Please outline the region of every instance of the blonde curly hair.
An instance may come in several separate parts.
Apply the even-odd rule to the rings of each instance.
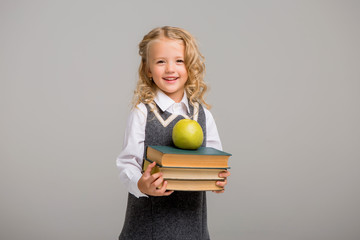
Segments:
[[[199,50],[195,39],[190,33],[183,29],[175,27],[165,26],[163,27],[159,27],[152,30],[144,36],[142,41],[139,44],[139,54],[141,57],[141,62],[138,71],[139,77],[136,88],[134,92],[133,103],[134,107],[140,103],[148,104],[153,102],[156,94],[157,86],[147,75],[148,69],[148,56],[150,43],[153,41],[164,37],[169,39],[180,40],[182,41],[185,47],[185,66],[188,73],[188,78],[185,84],[185,90],[192,106],[196,102],[205,105],[205,107],[209,109],[210,105],[205,102],[204,95],[208,88],[204,80],[205,69],[204,58]]]

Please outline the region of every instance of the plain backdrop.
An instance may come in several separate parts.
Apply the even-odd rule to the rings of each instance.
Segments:
[[[137,70],[140,59],[137,46],[145,34],[155,27],[167,25],[185,28],[197,38],[201,51],[206,59],[206,80],[211,89],[207,97],[217,124],[224,150],[233,154],[230,160],[231,174],[225,194],[208,193],[208,222],[212,239],[277,240],[360,240],[360,45],[360,1],[163,1],[78,1],[20,1],[0,0],[0,152],[0,239],[5,240],[81,240],[116,239],[120,233],[124,219],[127,195],[125,188],[119,180],[115,160],[121,149],[131,99],[137,78]]]

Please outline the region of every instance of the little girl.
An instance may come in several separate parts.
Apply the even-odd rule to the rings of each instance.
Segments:
[[[122,152],[117,159],[117,166],[120,172],[120,177],[129,191],[127,209],[123,228],[119,239],[134,239],[138,240],[157,239],[195,239],[210,239],[207,224],[206,192],[166,191],[167,182],[163,178],[161,173],[149,174],[156,163],[152,164],[142,173],[143,160],[148,145],[172,145],[172,130],[176,122],[186,117],[195,119],[202,127],[204,134],[204,141],[202,146],[212,147],[221,150],[222,148],[215,122],[211,114],[207,109],[209,105],[205,102],[203,97],[207,87],[203,79],[205,68],[203,57],[199,51],[195,39],[185,30],[178,28],[165,26],[161,28],[155,28],[147,34],[139,44],[139,53],[142,58],[139,69],[139,79],[134,96],[134,107],[131,112],[128,120]],[[224,177],[225,181],[220,181],[216,184],[222,187],[226,185],[226,179],[230,174],[227,170],[218,175]],[[157,188],[162,184],[162,188]],[[215,191],[219,193],[224,191]]]

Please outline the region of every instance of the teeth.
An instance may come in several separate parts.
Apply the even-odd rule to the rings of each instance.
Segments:
[[[178,78],[165,78],[165,80],[176,80]]]

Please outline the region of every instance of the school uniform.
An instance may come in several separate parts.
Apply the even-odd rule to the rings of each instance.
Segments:
[[[215,123],[210,112],[198,104],[191,105],[188,101],[186,93],[180,103],[176,103],[165,94],[159,90],[154,100],[155,104],[148,105],[140,104],[137,110],[130,115],[127,128],[123,150],[117,160],[117,165],[120,171],[120,177],[123,181],[129,190],[126,214],[123,229],[118,239],[139,239],[143,240],[152,239],[156,239],[203,240],[210,239],[207,224],[206,192],[194,192],[176,191],[169,196],[164,196],[158,197],[145,195],[138,190],[137,183],[141,176],[141,168],[143,159],[146,155],[147,146],[152,145],[173,145],[172,140],[172,130],[175,124],[181,119],[188,118],[196,120],[202,128],[204,133],[204,137],[203,146],[211,146],[221,150],[221,143],[217,131]],[[130,153],[136,146],[138,150],[132,154]],[[211,130],[207,125],[211,125]],[[142,149],[142,153],[138,152]]]

